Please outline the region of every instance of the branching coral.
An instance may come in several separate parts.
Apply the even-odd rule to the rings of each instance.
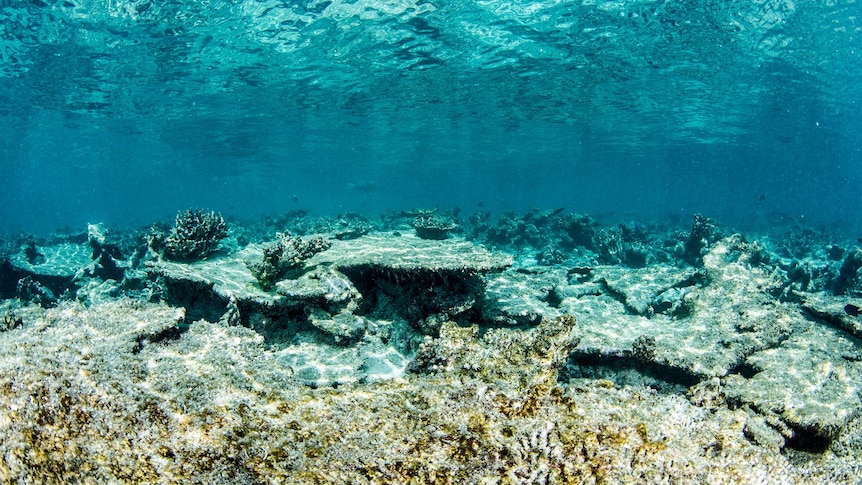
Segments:
[[[0,322],[0,332],[11,330],[22,327],[23,325],[23,319],[11,312],[6,312],[3,316]]]
[[[712,220],[700,214],[694,215],[694,221],[684,245],[684,250],[683,259],[691,263],[698,263],[709,246],[719,240],[722,236],[721,232]]]
[[[277,241],[264,249],[262,260],[254,262],[245,261],[246,265],[264,289],[271,289],[277,281],[286,277],[290,277],[292,272],[301,272],[305,262],[316,254],[330,248],[332,244],[318,235],[304,241],[300,236],[292,236],[289,232],[285,233],[277,233]]]
[[[179,212],[176,218],[176,224],[168,236],[164,239],[162,248],[163,254],[167,259],[179,261],[190,262],[203,259],[215,252],[220,241],[227,236],[227,226],[222,216],[212,211],[208,213],[198,209],[193,209]],[[151,236],[151,241],[159,239]]]

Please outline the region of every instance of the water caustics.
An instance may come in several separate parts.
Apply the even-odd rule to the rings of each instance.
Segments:
[[[760,483],[857,483],[862,445],[862,82],[862,10],[856,0],[541,0],[5,0],[0,3],[0,345],[0,482],[198,483]]]
[[[62,2],[5,2],[0,10],[0,123],[9,134],[0,144],[7,163],[0,170],[18,183],[6,206],[35,207],[55,196],[68,211],[41,210],[86,222],[81,213],[92,207],[99,219],[117,223],[104,206],[123,206],[147,220],[192,205],[278,210],[298,199],[324,210],[357,210],[353,200],[335,200],[332,188],[365,182],[390,187],[390,198],[360,209],[465,203],[509,197],[509,207],[579,205],[575,210],[594,211],[640,207],[653,200],[665,211],[721,213],[725,208],[738,209],[769,191],[770,197],[759,209],[828,212],[842,206],[841,218],[862,206],[858,191],[862,175],[846,168],[857,161],[861,66],[858,42],[860,27],[856,3],[771,0],[748,2],[706,1],[371,1],[126,1],[66,0]],[[230,187],[236,201],[211,192],[212,186]],[[631,198],[645,188],[664,190]],[[64,161],[56,171],[45,169],[55,160]],[[799,196],[798,181],[805,181],[806,196]],[[617,187],[614,195],[592,188]],[[81,202],[71,215],[70,197]],[[92,184],[90,196],[77,188]],[[572,191],[585,195],[572,202]]]
[[[310,125],[373,119],[405,129],[421,124],[429,112],[443,118],[541,120],[577,124],[608,139],[647,144],[661,131],[670,139],[701,142],[726,141],[751,129],[764,109],[790,101],[818,104],[823,111],[848,109],[843,101],[858,94],[848,82],[861,74],[852,40],[860,35],[853,2],[798,2],[778,0],[752,2],[608,1],[477,2],[379,1],[361,0],[306,2],[259,1],[139,2],[66,1],[57,3],[12,2],[2,9],[3,34],[2,67],[5,115],[21,115],[33,106],[73,113],[94,113],[126,119],[157,117],[177,120],[188,116],[221,117],[229,105],[244,119],[298,117]]]

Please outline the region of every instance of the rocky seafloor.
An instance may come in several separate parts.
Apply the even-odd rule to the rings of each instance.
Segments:
[[[605,223],[559,209],[493,217],[485,211],[462,217],[459,211],[391,211],[375,219],[360,216],[314,217],[299,211],[248,223],[200,211],[180,212],[175,224],[116,231],[98,224],[48,236],[21,234],[0,240],[0,482],[7,483],[781,483],[859,483],[862,478],[862,252],[859,240],[788,221],[743,233],[702,216],[675,224],[650,222]]]

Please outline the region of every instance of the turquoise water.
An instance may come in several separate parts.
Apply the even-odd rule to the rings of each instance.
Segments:
[[[304,209],[320,215],[351,211],[376,215],[387,208],[434,207],[500,211],[559,206],[576,212],[634,217],[686,217],[699,212],[731,222],[786,217],[862,230],[860,130],[862,126],[862,6],[851,1],[513,1],[100,1],[26,2],[2,1],[0,24],[0,232],[46,231],[98,221],[128,227],[172,218],[180,208],[207,207],[240,218]]]

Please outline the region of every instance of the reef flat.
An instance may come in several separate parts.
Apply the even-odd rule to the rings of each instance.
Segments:
[[[681,228],[655,223],[606,224],[558,209],[492,217],[484,212],[460,219],[458,212],[392,211],[375,220],[353,215],[314,218],[299,212],[252,222],[226,221],[215,213],[181,211],[173,228],[165,226],[120,231],[93,224],[76,234],[11,236],[3,240],[0,285],[0,481],[12,483],[595,483],[854,483],[862,470],[862,343],[859,332],[862,303],[862,252],[853,241],[800,226],[773,227],[771,232],[743,234],[700,215]]]

